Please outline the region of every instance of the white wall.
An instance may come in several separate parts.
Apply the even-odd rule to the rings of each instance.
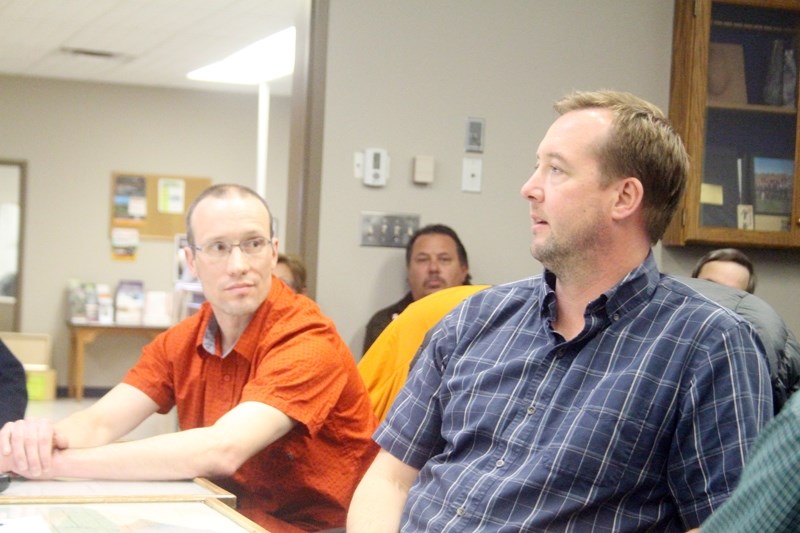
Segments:
[[[144,88],[0,76],[0,158],[26,160],[28,164],[21,330],[29,332],[47,332],[53,336],[55,365],[60,385],[65,385],[69,342],[65,319],[64,294],[68,278],[107,283],[114,287],[121,278],[142,279],[149,290],[172,290],[172,241],[142,241],[135,262],[112,261],[109,244],[110,188],[112,171],[125,171],[167,175],[208,176],[215,182],[233,182],[255,187],[257,128],[257,95]],[[87,355],[86,386],[108,387],[116,383],[137,358],[144,339],[125,339],[100,336]],[[278,218],[285,219],[289,105],[288,97],[271,99],[270,161],[267,197]]]
[[[530,257],[527,206],[517,193],[534,166],[536,146],[554,117],[551,102],[572,89],[609,88],[632,91],[667,109],[671,52],[672,2],[661,0],[495,0],[406,0],[399,2],[364,0],[340,0],[331,3],[328,51],[318,289],[317,300],[334,319],[353,352],[360,356],[364,325],[374,311],[398,299],[405,290],[403,250],[359,247],[358,226],[360,211],[417,212],[423,224],[441,222],[453,226],[465,242],[475,283],[499,283],[541,272],[541,266]],[[480,194],[460,192],[465,121],[468,116],[486,119],[486,147],[483,156],[483,190]],[[385,147],[392,158],[392,174],[386,188],[366,188],[353,177],[353,152],[368,147]],[[436,157],[436,179],[431,186],[416,186],[410,181],[412,158],[419,153]]]

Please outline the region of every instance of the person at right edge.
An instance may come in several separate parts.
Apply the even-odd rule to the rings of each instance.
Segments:
[[[751,324],[658,269],[651,248],[661,237],[685,188],[688,158],[680,138],[657,107],[628,93],[600,91],[572,93],[555,104],[559,115],[539,145],[535,170],[520,192],[529,204],[532,255],[545,266],[544,274],[479,291],[450,312],[429,333],[412,366],[409,378],[374,437],[381,449],[356,490],[348,514],[347,532],[419,531],[676,532],[698,526],[729,497],[738,480],[752,442],[772,415],[772,393],[763,349]]]

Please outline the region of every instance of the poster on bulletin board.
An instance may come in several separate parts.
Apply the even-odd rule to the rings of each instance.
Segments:
[[[185,213],[192,201],[205,189],[211,185],[211,179],[206,177],[193,177],[158,175],[126,172],[116,172],[112,174],[111,195],[111,210],[110,231],[112,235],[119,234],[119,228],[129,228],[138,232],[138,239],[160,239],[172,241],[176,234],[185,233]]]

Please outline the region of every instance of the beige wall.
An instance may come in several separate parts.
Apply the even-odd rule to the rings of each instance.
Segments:
[[[257,128],[257,95],[144,88],[0,76],[0,158],[27,160],[28,164],[21,330],[28,332],[45,332],[53,335],[55,364],[60,384],[65,385],[69,342],[65,319],[64,294],[68,278],[107,283],[114,287],[120,279],[142,279],[149,290],[172,290],[172,241],[143,241],[135,262],[112,261],[109,244],[110,185],[112,171],[127,171],[171,175],[208,176],[215,182],[235,182],[255,187]],[[100,338],[89,350],[85,385],[101,387],[114,385],[137,358],[144,339]],[[285,217],[289,98],[272,98],[269,177],[268,200],[272,192],[277,199],[270,204],[280,219]]]
[[[330,13],[317,301],[334,320],[356,355],[360,354],[364,325],[373,311],[398,299],[405,292],[403,250],[359,247],[359,215],[362,210],[419,213],[423,223],[442,222],[454,226],[468,247],[475,282],[501,283],[542,271],[528,253],[529,234],[526,207],[517,192],[534,165],[536,145],[553,118],[550,102],[571,89],[615,88],[638,93],[666,109],[668,102],[672,15],[671,2],[663,0],[405,0],[401,2],[338,0],[331,2]],[[128,277],[142,278],[153,289],[169,289],[171,243],[145,242],[136,264],[120,264],[109,260],[107,231],[110,173],[117,169],[210,176],[216,180],[254,184],[256,97],[247,96],[0,78],[0,157],[27,159],[29,208],[26,233],[23,330],[53,333],[61,385],[65,383],[67,331],[63,323],[63,290],[69,277],[111,282]],[[800,270],[797,251],[747,250],[757,261],[761,281],[757,292],[778,309],[799,333]],[[459,191],[465,119],[471,115],[486,119],[483,190],[480,194]],[[285,219],[285,166],[281,152],[287,142],[288,104],[272,101],[269,199],[278,218]],[[88,386],[112,386],[137,356],[140,343],[118,346],[100,339],[89,357]],[[353,152],[368,147],[385,147],[393,158],[389,184],[381,189],[368,189],[353,177]],[[665,271],[687,274],[707,248],[659,249],[656,254]],[[431,186],[415,186],[410,179],[413,156],[432,155],[436,161],[436,180]]]
[[[358,246],[358,223],[360,211],[410,212],[421,215],[422,223],[444,222],[454,227],[467,245],[474,282],[500,283],[539,273],[542,267],[529,256],[527,209],[517,192],[534,165],[536,145],[554,117],[550,103],[572,89],[612,88],[634,92],[668,109],[671,53],[672,2],[661,0],[496,0],[406,0],[402,2],[376,2],[372,0],[338,0],[331,3],[330,16],[319,260],[318,301],[331,314],[354,353],[360,354],[364,326],[372,312],[399,299],[406,289],[402,250]],[[746,250],[756,262],[760,279],[757,293],[773,305],[796,332],[800,332],[800,251]],[[460,180],[465,118],[472,116],[486,119],[486,149],[483,155],[483,191],[479,194],[460,192]],[[385,147],[392,158],[391,179],[383,189],[365,188],[352,175],[353,152],[367,147]],[[658,248],[655,253],[664,271],[688,275],[694,263],[709,247]],[[413,156],[422,154],[436,157],[436,181],[430,186],[415,186],[410,179]]]
[[[405,291],[403,250],[359,247],[358,223],[361,210],[418,213],[423,224],[441,222],[454,227],[466,245],[475,283],[500,283],[539,273],[542,267],[530,257],[527,206],[517,193],[533,168],[537,144],[554,117],[551,102],[572,89],[611,88],[635,92],[666,108],[668,102],[672,17],[671,2],[660,0],[536,0],[454,0],[386,2],[367,0],[340,0],[331,3],[329,35],[318,288],[318,302],[333,316],[350,348],[360,356],[364,325],[373,311],[398,299]],[[460,192],[465,121],[468,116],[486,119],[486,147],[483,156],[483,190],[480,194]],[[386,188],[367,188],[353,177],[353,152],[368,147],[386,147],[391,157],[391,176]],[[411,166],[414,155],[433,155],[437,164],[434,184],[420,187],[411,183]]]

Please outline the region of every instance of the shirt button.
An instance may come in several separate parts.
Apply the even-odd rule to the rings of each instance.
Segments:
[[[612,320],[614,321],[618,321],[620,318],[620,314],[618,313],[614,313],[612,316]]]
[[[535,406],[531,405],[530,407],[529,405],[526,411],[528,415],[533,415],[536,409]]]
[[[498,459],[496,462],[496,467],[501,467],[505,464],[503,459]]]
[[[223,378],[225,382],[227,382],[231,381],[231,376],[229,375],[225,375],[224,378]]]
[[[464,516],[466,513],[466,511],[464,507],[459,507],[458,509],[457,507],[456,514],[459,516]]]

